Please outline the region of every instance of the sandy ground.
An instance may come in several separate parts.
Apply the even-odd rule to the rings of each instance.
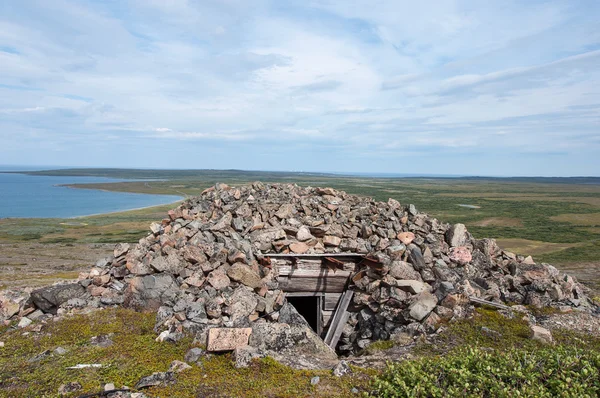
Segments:
[[[0,244],[0,288],[4,288],[48,285],[58,280],[76,278],[79,272],[91,268],[97,260],[109,255],[114,248],[114,244],[51,244],[29,243],[18,243],[16,244]]]

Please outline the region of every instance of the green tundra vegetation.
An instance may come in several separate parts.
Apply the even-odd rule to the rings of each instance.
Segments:
[[[526,322],[518,318],[508,319],[495,311],[480,309],[474,318],[447,324],[447,330],[436,341],[419,343],[413,351],[414,359],[389,363],[385,369],[368,369],[351,366],[353,375],[337,378],[328,370],[311,371],[290,369],[269,358],[256,360],[246,369],[235,369],[230,354],[210,355],[203,358],[189,370],[177,374],[177,383],[168,386],[152,387],[145,392],[150,396],[189,397],[337,397],[360,396],[385,397],[510,397],[514,396],[533,397],[596,397],[600,391],[600,338],[571,331],[554,331],[555,346],[547,346],[530,339]],[[133,387],[141,377],[167,370],[172,360],[182,360],[187,350],[198,345],[188,337],[176,343],[158,343],[153,328],[155,315],[123,309],[105,309],[86,315],[76,315],[43,325],[39,333],[22,333],[22,329],[0,328],[0,340],[6,343],[0,351],[0,397],[35,396],[58,396],[57,391],[62,384],[76,382],[82,385],[82,390],[65,396],[77,397],[83,393],[101,392],[105,383]],[[113,345],[105,348],[89,344],[91,337],[112,334]],[[368,350],[370,354],[395,349],[390,343],[375,343]],[[68,369],[76,364],[100,363],[102,368]],[[496,331],[498,336],[481,333],[484,327]],[[320,383],[313,385],[310,380],[319,375]],[[59,346],[67,351],[63,354],[54,352]]]

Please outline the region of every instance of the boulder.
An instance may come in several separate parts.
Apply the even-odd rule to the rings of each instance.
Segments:
[[[412,294],[418,294],[429,290],[430,286],[423,282],[415,280],[396,280],[395,286],[403,290]]]
[[[227,276],[232,280],[239,282],[249,287],[254,288],[259,288],[262,284],[260,276],[247,265],[239,262],[232,265],[227,272]]]
[[[468,239],[467,230],[464,224],[458,223],[451,226],[447,231],[445,235],[446,241],[450,247],[456,247],[465,245]]]
[[[85,288],[78,283],[70,283],[68,284],[56,285],[35,290],[31,292],[31,300],[35,306],[45,312],[49,313],[56,314],[59,306],[71,299],[76,298],[81,298],[87,294]]]
[[[534,340],[538,341],[544,344],[553,344],[553,338],[551,333],[549,330],[539,326],[533,325],[531,326],[530,327],[530,338]]]
[[[237,348],[247,346],[249,338],[252,332],[252,328],[212,328],[208,330],[207,351],[211,352],[230,351],[234,350]]]
[[[437,305],[438,301],[437,297],[428,291],[423,291],[418,294],[414,301],[409,308],[409,313],[412,318],[418,321],[422,320],[434,310]]]
[[[156,372],[152,374],[153,375],[142,377],[136,384],[134,388],[137,389],[141,389],[156,386],[165,386],[176,382],[175,377],[173,372]]]

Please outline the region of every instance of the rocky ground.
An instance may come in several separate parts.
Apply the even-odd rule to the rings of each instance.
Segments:
[[[39,243],[32,242],[28,243],[22,243],[0,244],[0,289],[44,286],[60,280],[75,279],[79,272],[86,270],[100,258],[108,256],[113,250],[115,244],[83,244]]]

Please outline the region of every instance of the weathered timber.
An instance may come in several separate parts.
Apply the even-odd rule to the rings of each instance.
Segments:
[[[279,269],[279,276],[287,276],[291,278],[312,277],[335,278],[339,278],[348,279],[352,273],[351,271],[333,270],[322,268],[317,270],[309,269],[291,269]]]
[[[323,305],[323,309],[326,310],[335,310],[335,309],[339,302],[341,297],[341,294],[335,293],[332,294],[328,293],[324,295]]]
[[[305,254],[287,253],[272,253],[262,255],[266,258],[268,257],[273,258],[288,258],[292,257],[301,258],[323,258],[327,257],[338,258],[357,258],[361,259],[365,257],[365,254],[349,253],[309,253]]]
[[[295,277],[280,276],[278,281],[280,289],[287,293],[290,292],[305,292],[307,291],[333,293],[340,293],[345,290],[347,283],[347,277],[303,277],[293,276]]]
[[[482,299],[472,296],[469,297],[469,298],[471,302],[479,304],[491,306],[502,309],[507,310],[512,310],[512,308],[503,304],[497,303],[490,301]]]
[[[343,294],[337,309],[332,320],[324,341],[334,350],[341,336],[344,327],[347,321],[348,321],[349,313],[347,310],[353,296],[354,291],[350,290],[346,290]]]

